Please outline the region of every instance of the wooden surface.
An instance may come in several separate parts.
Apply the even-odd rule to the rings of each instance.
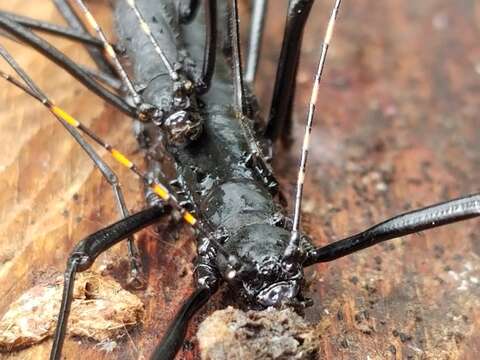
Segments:
[[[327,63],[312,147],[304,207],[304,228],[321,245],[355,232],[398,212],[477,191],[480,172],[480,121],[477,114],[480,107],[480,5],[473,0],[392,0],[387,2],[362,0],[344,1]],[[480,291],[480,224],[474,220],[397,240],[328,264],[315,266],[308,270],[309,292],[316,304],[307,311],[307,320],[322,323],[322,356],[327,359],[477,359],[480,352],[480,321],[478,308]],[[0,314],[25,290],[63,270],[70,249],[82,237],[117,218],[110,188],[65,132],[44,109],[6,83],[0,84],[0,295]],[[112,354],[106,354],[86,340],[68,340],[65,349],[66,359],[126,359],[147,358],[181,300],[190,290],[194,248],[185,229],[174,243],[175,230],[170,229],[155,237],[151,229],[138,236],[148,276],[148,290],[137,292],[146,302],[146,321],[142,328],[127,337]],[[129,120],[96,98],[64,72],[26,48],[6,40],[9,50],[51,97],[114,144],[141,161],[129,129]],[[296,120],[303,122],[321,40],[331,1],[316,1],[308,24],[298,86]],[[284,13],[277,1],[272,1],[258,87],[265,108],[269,102]],[[0,1],[0,8],[56,22],[62,21],[49,1],[14,1]],[[298,153],[298,140],[290,153],[283,153],[277,168],[286,195],[292,197]],[[130,210],[142,208],[142,192],[137,180],[118,167]],[[124,245],[99,258],[98,265],[113,264],[110,272],[123,282],[125,277]],[[0,355],[2,359],[47,359],[50,341],[12,355]],[[77,44],[54,40],[57,45],[76,59],[88,64],[88,57]],[[93,2],[100,21],[108,27],[111,21],[110,11],[104,2]],[[231,301],[219,295],[197,319]],[[194,353],[185,351],[178,358],[193,358]],[[303,130],[297,125],[294,136],[298,139]]]

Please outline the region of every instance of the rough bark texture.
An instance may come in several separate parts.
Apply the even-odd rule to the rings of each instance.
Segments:
[[[312,146],[304,207],[304,227],[320,245],[357,231],[398,212],[479,190],[480,154],[478,110],[480,106],[480,5],[473,0],[380,1],[375,0],[344,1],[328,60]],[[480,290],[480,224],[474,220],[389,242],[330,264],[315,266],[309,271],[310,293],[316,304],[307,311],[307,321],[324,322],[321,353],[325,359],[430,358],[477,359],[480,351],[480,315],[478,310]],[[62,271],[72,245],[89,233],[118,218],[110,188],[67,134],[43,108],[5,83],[0,86],[0,295],[0,315],[24,290]],[[187,229],[174,242],[177,232],[170,228],[155,236],[150,229],[139,236],[148,278],[148,290],[137,292],[146,303],[146,323],[108,355],[88,341],[68,340],[65,347],[66,359],[147,358],[190,287],[194,247]],[[129,120],[99,100],[61,70],[24,47],[5,41],[18,60],[54,100],[141,162],[141,154],[136,154]],[[307,28],[299,78],[296,120],[303,123],[312,77],[331,1],[316,1]],[[265,110],[269,102],[284,13],[278,1],[271,1],[260,77],[257,85]],[[49,1],[35,2],[19,0],[0,2],[1,8],[59,23],[63,22]],[[299,146],[298,141],[289,153],[283,152],[277,167],[285,194],[292,198]],[[117,166],[131,210],[142,207],[142,190],[137,180]],[[97,264],[113,263],[111,273],[124,282],[126,247],[122,245],[100,259]],[[0,355],[4,359],[45,359],[52,343],[47,342],[12,355]],[[89,62],[86,54],[77,44],[55,39],[55,44],[79,61]],[[102,24],[111,24],[111,12],[105,2],[91,2]],[[220,293],[196,320],[233,301]],[[194,359],[196,352],[187,348],[178,358]],[[293,136],[298,139],[303,130],[297,125]],[[191,341],[196,327],[190,327]]]

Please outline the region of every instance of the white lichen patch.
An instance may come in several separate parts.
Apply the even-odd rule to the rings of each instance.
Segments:
[[[77,274],[67,334],[71,336],[80,336],[87,337],[96,341],[107,343],[118,337],[126,334],[127,329],[139,324],[143,320],[144,306],[141,300],[135,295],[125,290],[114,280],[92,272]],[[53,284],[35,286],[21,295],[19,299],[12,303],[3,317],[0,321],[0,351],[8,351],[15,350],[38,343],[52,335],[55,329],[63,288],[61,278]]]
[[[279,310],[269,309],[262,311],[251,311],[245,312],[230,307],[226,309],[217,311],[202,322],[197,333],[202,360],[253,359],[315,359],[320,351],[320,341],[318,329],[314,326],[307,324],[304,319],[290,309]]]

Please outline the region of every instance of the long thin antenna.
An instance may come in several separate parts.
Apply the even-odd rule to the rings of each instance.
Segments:
[[[148,186],[152,189],[154,193],[162,199],[166,203],[177,209],[180,213],[184,221],[196,229],[203,236],[207,238],[228,261],[232,268],[228,275],[233,278],[236,274],[236,268],[242,263],[237,257],[228,253],[225,249],[210,232],[205,229],[205,224],[180,204],[173,191],[163,184],[167,184],[166,179],[159,177],[158,181],[152,181],[144,171],[143,171],[122,153],[113,147],[98,136],[94,132],[57,105],[42,92],[15,62],[10,63],[10,59],[7,55],[5,58],[12,66],[16,72],[22,73],[22,79],[26,79],[27,86],[23,84],[15,78],[0,70],[0,76],[10,83],[23,91],[40,102],[62,123],[67,124],[83,133],[110,153],[115,160],[120,164],[126,167],[135,174]],[[8,53],[5,51],[0,51],[1,56]]]
[[[147,36],[154,47],[155,50],[160,57],[170,76],[173,81],[177,81],[179,78],[178,73],[174,69],[172,65],[167,58],[165,54],[161,48],[158,42],[152,34],[152,32],[149,26],[140,12],[135,0],[126,0],[128,5],[131,7],[139,21],[141,29]]]
[[[116,70],[122,81],[126,86],[129,92],[132,97],[133,101],[137,107],[143,102],[141,97],[135,89],[133,83],[129,77],[117,56],[113,48],[108,41],[105,34],[94,17],[93,15],[87,7],[83,0],[75,0],[90,25],[95,31],[102,42],[106,53],[111,59]]]
[[[303,192],[303,188],[306,170],[306,166],[308,154],[311,133],[315,111],[315,105],[318,97],[318,93],[323,71],[330,42],[332,37],[335,24],[341,2],[341,0],[336,0],[328,24],[325,35],[320,57],[310,98],[309,107],[302,148],[300,168],[298,173],[294,213],[293,226],[290,240],[285,252],[285,257],[287,258],[292,256],[298,251],[300,240],[300,234],[299,230],[301,211],[301,207]]]

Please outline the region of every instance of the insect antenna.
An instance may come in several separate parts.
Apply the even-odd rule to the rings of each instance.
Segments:
[[[68,0],[53,0],[54,4],[57,9],[62,15],[65,20],[70,28],[75,29],[87,35],[91,36],[88,31],[87,27],[75,11],[73,7]],[[114,66],[108,61],[104,55],[103,44],[98,38],[94,37],[100,43],[100,47],[86,46],[86,49],[92,59],[99,69],[103,72],[113,76],[117,74],[116,73]]]
[[[99,170],[110,186],[111,186],[114,198],[117,204],[119,214],[121,218],[127,217],[129,213],[118,177],[115,173],[103,160],[100,156],[86,140],[82,137],[81,133],[67,122],[63,121],[59,116],[55,117],[64,127],[80,146],[84,152],[88,155],[94,164]],[[0,73],[2,77],[42,103],[47,106],[52,103],[41,89],[37,87],[30,77],[26,73],[16,62],[10,54],[0,45],[0,54],[22,79],[28,85],[26,86],[15,79],[4,73]],[[128,257],[130,264],[130,276],[127,282],[131,287],[140,288],[144,285],[142,267],[139,252],[134,242],[133,236],[129,236],[127,240]]]
[[[159,55],[172,80],[176,82],[179,78],[178,74],[175,70],[172,65],[167,58],[164,52],[161,48],[158,42],[153,35],[151,30],[149,26],[145,20],[138,7],[135,0],[126,0],[128,4],[134,12],[140,24],[142,31],[146,34],[158,55]],[[84,2],[81,0],[77,0],[77,2]]]
[[[323,42],[319,61],[310,98],[307,119],[301,153],[301,160],[297,180],[293,225],[290,240],[284,254],[285,258],[290,258],[297,254],[299,250],[300,240],[300,233],[299,229],[300,225],[301,209],[303,191],[309,147],[310,139],[314,118],[316,102],[318,97],[318,93],[329,45],[332,37],[335,24],[341,2],[341,0],[336,0],[329,20]]]
[[[103,140],[90,129],[57,105],[50,99],[37,87],[33,81],[13,59],[10,55],[4,48],[0,46],[0,54],[19,75],[24,80],[28,87],[22,84],[16,79],[0,70],[0,76],[43,104],[62,124],[66,124],[82,132],[99,145],[109,152],[116,161],[122,165],[128,168],[135,174],[161,198],[165,202],[176,208],[180,213],[184,221],[199,231],[201,235],[206,237],[221,254],[225,256],[231,264],[233,270],[239,266],[240,262],[236,257],[228,253],[218,241],[211,235],[202,222],[186,209],[181,206],[173,191],[169,188],[168,181],[162,178],[157,181],[152,180],[136,165],[121,152]],[[234,272],[231,272],[230,277],[235,276]]]
[[[115,51],[112,46],[108,41],[105,34],[93,15],[87,7],[83,0],[75,0],[84,15],[87,21],[90,25],[95,31],[102,42],[106,53],[112,61],[116,71],[132,97],[134,104],[138,107],[143,103],[142,98],[136,90],[132,81],[118,58]]]
[[[26,83],[28,87],[26,87],[22,84],[13,78],[6,74],[2,72],[2,76],[8,81],[12,82],[16,86],[20,88],[28,94],[41,102],[43,101],[44,95],[40,89],[36,85],[32,80],[23,70],[17,63],[4,47],[0,45],[0,54],[12,68],[22,79]]]

